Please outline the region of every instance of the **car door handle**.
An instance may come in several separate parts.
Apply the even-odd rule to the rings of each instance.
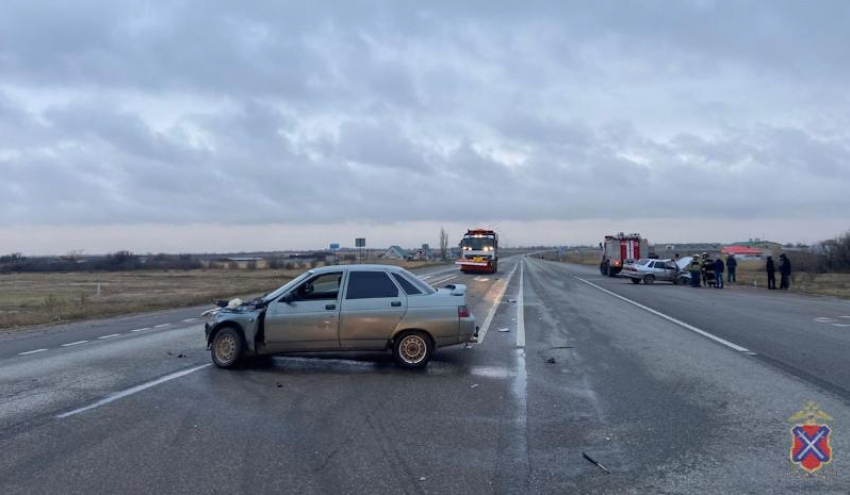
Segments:
[[[392,303],[391,301],[391,306],[394,307],[401,307],[401,305],[402,305],[400,301],[393,301]]]
[[[336,305],[334,304],[326,304],[325,309],[328,310],[334,310],[336,309]]]

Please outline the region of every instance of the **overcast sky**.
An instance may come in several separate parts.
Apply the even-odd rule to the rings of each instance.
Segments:
[[[209,0],[162,2],[3,0],[0,23],[0,252],[60,253],[81,248],[91,253],[115,250],[189,252],[324,247],[329,241],[352,245],[354,235],[367,235],[370,245],[437,243],[440,225],[446,225],[454,244],[467,226],[495,226],[513,245],[596,243],[607,233],[636,230],[659,242],[732,241],[750,237],[813,242],[850,229],[850,1],[528,1],[310,2]]]

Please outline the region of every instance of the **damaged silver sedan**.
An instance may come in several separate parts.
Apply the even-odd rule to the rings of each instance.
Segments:
[[[324,267],[308,271],[270,294],[248,302],[234,300],[206,313],[206,339],[214,365],[223,368],[232,368],[246,357],[318,351],[365,351],[390,350],[398,366],[408,368],[425,367],[437,348],[465,343],[475,338],[475,319],[466,305],[465,285],[452,285],[436,290],[403,268],[380,265],[346,265]]]

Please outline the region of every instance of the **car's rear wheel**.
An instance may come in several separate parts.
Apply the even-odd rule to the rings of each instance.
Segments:
[[[651,275],[648,275],[644,276],[643,280],[645,284],[653,284],[655,281],[655,276],[650,274]]]
[[[426,366],[433,353],[434,345],[429,335],[421,331],[405,331],[396,338],[393,347],[393,356],[397,365],[406,368],[420,368]]]
[[[211,355],[213,363],[218,367],[228,369],[235,367],[239,362],[244,352],[244,343],[241,334],[234,328],[230,327],[226,327],[217,332],[213,340],[211,347]]]
[[[632,278],[630,279],[633,284],[639,284],[641,280],[638,278]]]

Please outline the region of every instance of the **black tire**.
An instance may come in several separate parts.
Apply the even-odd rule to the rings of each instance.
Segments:
[[[218,368],[231,369],[238,365],[244,353],[245,346],[243,337],[240,331],[232,327],[226,327],[218,331],[214,337],[210,348],[211,356],[213,362]]]
[[[643,280],[645,284],[650,285],[654,283],[655,281],[655,276],[650,274],[644,276]]]
[[[421,368],[425,367],[432,356],[434,351],[434,344],[430,336],[425,332],[413,330],[401,332],[395,339],[392,348],[393,357],[397,365],[403,368],[412,369]]]
[[[630,278],[631,282],[634,284],[638,284],[642,281],[640,279],[636,278]]]

